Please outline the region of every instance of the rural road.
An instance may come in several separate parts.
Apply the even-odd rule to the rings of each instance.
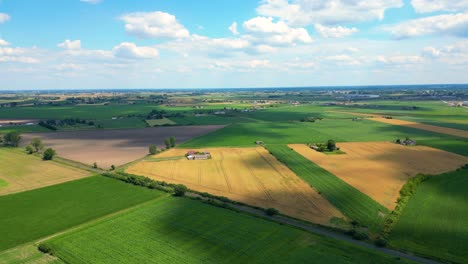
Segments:
[[[387,248],[378,247],[372,244],[352,239],[351,237],[345,235],[307,224],[306,223],[289,218],[279,215],[273,216],[269,216],[265,214],[263,210],[257,209],[251,207],[232,204],[228,204],[232,207],[238,210],[269,219],[276,222],[285,224],[303,229],[313,233],[343,241],[344,241],[360,246],[364,247],[397,257],[403,258],[420,263],[429,264],[435,264],[439,262],[410,254]],[[192,197],[199,197],[203,199],[208,200],[207,199],[195,193],[186,193],[187,196]]]

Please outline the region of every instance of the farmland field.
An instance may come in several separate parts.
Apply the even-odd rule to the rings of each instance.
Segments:
[[[371,120],[390,124],[395,125],[404,126],[425,130],[432,131],[438,133],[446,134],[459,137],[468,138],[468,131],[464,130],[457,129],[444,127],[434,126],[435,125],[422,124],[414,122],[402,120],[394,119],[390,119],[375,117],[376,118],[371,118]],[[466,127],[468,128],[468,124]]]
[[[341,213],[337,210],[325,199],[282,164],[273,157],[262,147],[255,148],[222,148],[200,149],[200,151],[209,151],[213,159],[205,160],[188,160],[184,158],[178,159],[164,160],[164,158],[180,157],[187,153],[188,149],[171,149],[153,157],[161,161],[150,160],[142,161],[127,168],[126,172],[133,174],[146,176],[157,180],[176,183],[181,183],[192,189],[230,198],[230,199],[265,208],[273,207],[285,214],[325,225],[331,225],[330,221],[331,217],[342,217]]]
[[[1,195],[28,190],[86,177],[91,175],[89,172],[72,167],[60,164],[53,161],[44,161],[39,157],[32,155],[27,155],[24,151],[11,148],[0,148],[0,195]]]
[[[291,170],[317,190],[338,209],[345,215],[351,219],[356,221],[362,225],[369,227],[371,231],[379,231],[382,226],[384,217],[389,211],[389,210],[355,188],[331,173],[308,160],[285,145],[269,145],[267,148],[276,158],[290,168]]]
[[[427,256],[431,256],[457,263],[465,263],[468,258],[468,252],[467,248],[468,242],[468,201],[467,197],[468,179],[468,170],[464,169],[457,172],[448,173],[433,177],[427,181],[423,182],[409,202],[390,235],[390,246],[398,248],[413,251]]]
[[[48,240],[44,243],[52,249],[55,255],[68,263],[211,263],[305,263],[312,260],[321,263],[398,263],[405,262],[351,244],[326,238],[272,222],[186,199],[167,197],[133,209],[116,216]]]
[[[416,146],[406,147],[398,144],[387,142],[358,142],[354,143],[337,143],[341,150],[347,153],[343,155],[328,155],[318,152],[303,144],[294,144],[288,145],[300,154],[338,177],[389,209],[393,211],[401,188],[409,177],[413,177],[419,173],[434,175],[454,170],[468,162],[468,157],[463,156],[423,146]]]
[[[20,245],[56,233],[85,222],[135,205],[161,196],[163,193],[148,189],[141,188],[108,178],[100,176],[96,176],[65,183],[10,195],[0,196],[0,232],[1,236],[0,243],[0,251]]]
[[[462,155],[468,156],[468,141],[463,138],[446,135],[404,126],[397,126],[369,120],[364,120],[355,122],[350,119],[325,119],[313,123],[305,122],[286,122],[288,123],[274,122],[242,123],[234,124],[209,134],[196,138],[183,144],[182,147],[192,148],[216,146],[253,146],[255,141],[259,140],[263,141],[267,144],[280,144],[311,143],[324,142],[329,139],[342,142],[392,141],[398,138],[402,138],[409,137],[418,141],[418,145],[426,145]]]
[[[108,168],[112,165],[118,166],[142,157],[148,153],[148,146],[151,144],[156,144],[161,147],[164,145],[164,139],[171,136],[175,136],[178,142],[183,142],[190,139],[221,128],[223,126],[193,126],[189,127],[164,127],[140,129],[106,130],[76,131],[59,132],[35,134],[27,134],[23,135],[23,142],[29,142],[32,138],[37,137],[42,138],[46,147],[50,147],[54,148],[59,156],[72,160],[91,165],[96,162],[99,167]]]
[[[153,127],[154,126],[171,125],[175,125],[177,123],[167,118],[162,118],[160,119],[154,119],[146,120],[146,122],[149,126]]]

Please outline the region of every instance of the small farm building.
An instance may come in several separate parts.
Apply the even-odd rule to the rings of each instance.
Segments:
[[[204,160],[211,159],[211,155],[210,152],[202,152],[190,151],[185,155],[188,160]]]

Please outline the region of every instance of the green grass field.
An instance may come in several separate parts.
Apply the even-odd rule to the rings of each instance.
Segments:
[[[223,116],[211,115],[207,115],[205,116],[190,116],[171,118],[174,121],[178,123],[176,124],[183,125],[219,125],[237,123],[246,123],[253,122],[252,120],[239,116]]]
[[[5,180],[0,179],[0,189],[4,187],[8,186],[8,182],[4,181]]]
[[[467,194],[468,184],[468,170],[444,174],[432,177],[427,181],[422,183],[408,203],[399,220],[390,234],[390,245],[393,247],[416,252],[423,255],[435,257],[457,263],[465,263],[468,259],[468,198]]]
[[[96,176],[43,188],[11,195],[0,196],[0,251],[50,235],[85,222],[132,206],[164,195],[162,192],[141,188],[108,178],[100,176]]]
[[[171,125],[175,125],[177,123],[167,118],[163,118],[161,119],[156,119],[146,120],[146,122],[149,126],[153,127],[154,126]]]
[[[369,227],[371,231],[378,232],[382,226],[384,218],[379,215],[380,212],[386,214],[390,211],[366,195],[319,166],[308,160],[285,145],[268,145],[267,148],[275,157],[291,169],[295,173],[323,195],[329,201],[346,216],[362,225]]]
[[[402,261],[347,243],[327,238],[240,213],[211,206],[200,202],[182,198],[165,197],[133,209],[118,215],[53,238],[44,243],[51,248],[55,255],[68,263],[306,263],[312,261],[319,263],[397,263]]]
[[[192,148],[201,147],[232,146],[253,146],[258,139],[268,144],[312,143],[319,142],[324,142],[329,139],[333,139],[338,142],[394,141],[398,138],[404,138],[408,136],[418,141],[419,144],[435,147],[462,155],[468,156],[468,142],[466,139],[402,126],[396,126],[374,121],[366,120],[355,122],[348,119],[325,119],[314,123],[302,122],[272,122],[244,123],[234,124],[201,137],[192,140],[181,145],[181,147],[188,147]]]

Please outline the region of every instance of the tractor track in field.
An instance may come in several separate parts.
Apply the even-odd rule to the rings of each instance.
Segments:
[[[260,191],[261,190],[263,192],[270,201],[275,201],[275,200],[272,196],[268,190],[258,177],[255,174],[251,167],[245,159],[239,150],[237,150],[237,152],[241,158],[242,161],[246,167],[249,171],[253,179],[255,179],[256,184]]]
[[[218,164],[217,162],[216,164],[217,168],[221,173],[223,175],[227,185],[228,189],[229,192],[232,193],[232,188],[229,179],[228,175],[226,173],[223,165],[224,161],[224,155],[222,151],[220,153],[221,159]]]
[[[301,191],[300,191],[296,194],[298,194],[298,198],[304,202],[306,204],[310,204],[313,208],[317,210],[322,214],[324,214],[323,210],[313,202],[309,199],[308,199],[306,194],[305,194]],[[284,179],[288,179],[288,177],[286,176],[279,170],[265,157],[257,149],[256,151],[261,158],[275,171]],[[285,186],[285,188],[289,189],[288,186]]]

